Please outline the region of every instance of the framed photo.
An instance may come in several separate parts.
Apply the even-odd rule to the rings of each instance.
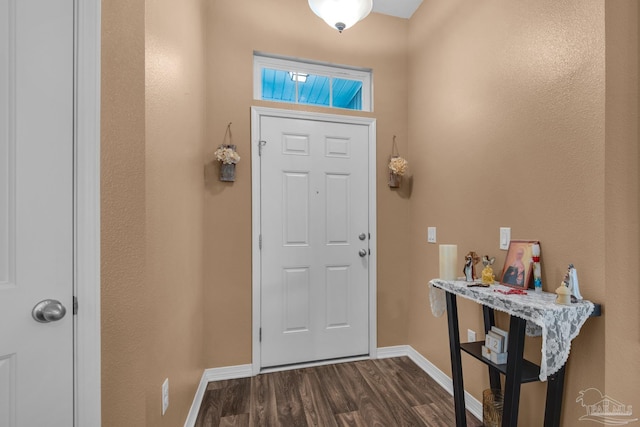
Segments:
[[[513,240],[510,243],[500,281],[501,284],[517,288],[524,289],[528,288],[532,277],[532,244],[539,244],[539,241]]]

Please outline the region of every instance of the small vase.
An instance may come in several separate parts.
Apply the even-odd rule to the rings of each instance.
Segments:
[[[234,182],[235,180],[235,169],[236,165],[234,164],[227,164],[221,163],[220,168],[220,175],[219,177],[220,181],[227,182]]]
[[[402,178],[403,177],[391,171],[389,173],[389,179],[388,184],[390,188],[399,188]]]

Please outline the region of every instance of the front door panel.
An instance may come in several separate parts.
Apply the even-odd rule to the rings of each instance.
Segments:
[[[368,126],[327,121],[271,117],[261,117],[261,140],[267,141],[261,156],[262,255],[261,320],[262,331],[261,364],[265,367],[369,354],[369,282],[368,235],[369,231],[368,188]]]

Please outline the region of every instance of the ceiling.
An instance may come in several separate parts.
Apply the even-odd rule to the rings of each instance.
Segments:
[[[373,5],[373,12],[404,18],[410,18],[424,0],[374,0]]]

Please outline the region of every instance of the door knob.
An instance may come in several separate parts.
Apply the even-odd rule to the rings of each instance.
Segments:
[[[366,234],[364,233],[362,233],[358,236],[361,241],[364,241],[366,238]]]
[[[365,257],[367,255],[367,251],[364,249],[360,249],[359,252],[359,256],[361,257]]]
[[[66,313],[66,309],[62,303],[56,300],[49,299],[45,299],[35,305],[32,311],[32,315],[35,320],[41,323],[47,323],[60,320],[64,317]]]

